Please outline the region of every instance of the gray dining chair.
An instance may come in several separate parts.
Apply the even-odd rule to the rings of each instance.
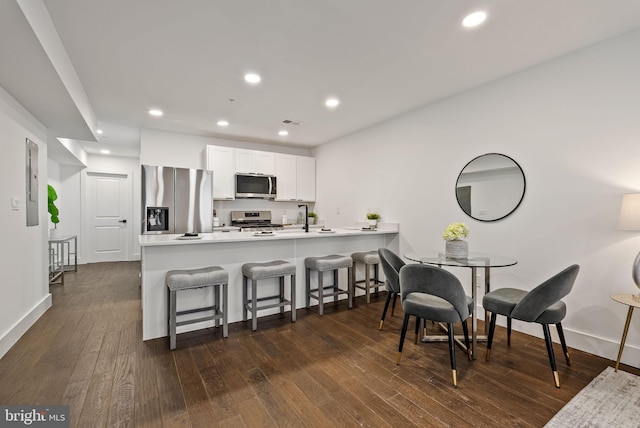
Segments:
[[[499,314],[507,317],[507,342],[510,347],[511,340],[511,323],[513,319],[529,322],[534,322],[542,325],[547,350],[555,385],[558,389],[560,385],[550,333],[549,324],[555,324],[557,329],[567,365],[571,365],[570,359],[561,323],[566,314],[566,304],[560,300],[571,291],[579,270],[579,266],[574,264],[545,281],[530,291],[511,288],[502,288],[487,293],[483,298],[483,307],[491,313],[490,325],[487,346],[486,361],[489,361],[494,334],[497,316]]]
[[[400,285],[402,304],[405,313],[403,322],[396,363],[400,363],[403,345],[410,316],[416,316],[416,337],[419,330],[420,320],[429,320],[447,324],[447,329],[453,385],[457,387],[457,377],[455,355],[454,323],[461,322],[462,326],[469,360],[471,360],[471,351],[468,332],[467,319],[473,309],[473,300],[466,295],[460,281],[450,272],[435,266],[419,264],[410,264],[400,268]]]
[[[379,330],[383,330],[382,329],[391,298],[393,297],[393,302],[391,310],[391,316],[393,316],[396,303],[397,297],[400,292],[399,273],[400,269],[406,264],[400,257],[390,250],[385,248],[379,248],[378,252],[385,277],[385,286],[387,293],[387,295],[383,311],[379,325]]]

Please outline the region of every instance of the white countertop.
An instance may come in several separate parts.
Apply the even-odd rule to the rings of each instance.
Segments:
[[[155,246],[178,245],[210,244],[230,242],[236,242],[260,240],[314,239],[318,239],[347,236],[379,234],[391,234],[400,232],[398,223],[384,223],[374,230],[367,230],[360,227],[351,227],[331,228],[331,232],[324,232],[318,228],[312,229],[307,233],[300,229],[287,229],[279,231],[275,231],[271,234],[267,234],[255,235],[254,232],[244,232],[232,231],[228,232],[216,231],[212,233],[203,233],[199,234],[197,239],[186,239],[178,234],[156,234],[140,235],[139,240],[141,247]]]

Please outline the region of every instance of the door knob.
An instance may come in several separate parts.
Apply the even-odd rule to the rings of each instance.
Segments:
[[[127,223],[127,220],[125,219],[121,220],[118,221],[121,223]]]

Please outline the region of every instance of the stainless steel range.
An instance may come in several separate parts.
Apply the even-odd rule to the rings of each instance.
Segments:
[[[284,228],[282,224],[275,224],[271,222],[272,219],[270,211],[231,211],[231,226],[240,227],[240,231],[266,231],[283,230]]]

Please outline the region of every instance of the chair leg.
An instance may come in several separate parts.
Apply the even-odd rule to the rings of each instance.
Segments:
[[[379,326],[379,330],[382,330],[383,325],[386,314],[391,298],[391,296],[392,292],[388,292],[387,295],[382,315]]]
[[[177,312],[176,309],[177,304],[176,302],[177,296],[177,292],[174,290],[169,292],[169,328],[170,346],[170,350],[174,350],[176,347],[176,326],[177,328],[176,321]]]
[[[455,350],[455,345],[454,330],[453,323],[448,323],[448,337],[451,366],[452,374],[453,385],[457,387],[457,375],[456,371]]]
[[[222,286],[222,295],[223,319],[222,323],[223,331],[223,336],[224,338],[228,337],[228,283],[224,283]]]
[[[402,353],[403,344],[405,339],[407,329],[410,315],[409,314],[405,314],[402,327],[398,349],[396,364],[399,364],[401,359]]]
[[[290,286],[291,312],[291,321],[294,322],[296,321],[296,275],[294,274],[290,276]]]
[[[473,360],[472,359],[472,351],[470,345],[469,339],[468,326],[467,319],[463,320],[462,319],[462,324],[463,332],[465,340],[465,345],[467,349],[467,352],[469,361]]]
[[[243,321],[247,322],[248,316],[247,312],[248,296],[248,290],[247,277],[243,275],[243,287],[242,291],[243,295]]]
[[[490,360],[490,356],[493,338],[495,330],[497,315],[496,313],[491,313],[490,324],[487,343],[486,361],[488,362]]]
[[[380,265],[376,264],[374,266],[373,264],[374,273],[374,277],[375,289],[376,297],[378,296],[379,290],[378,284],[380,283],[379,278],[379,266]]]
[[[338,297],[339,286],[338,282],[339,278],[339,273],[338,269],[337,269],[333,271],[333,288],[334,298],[334,302],[338,302]]]
[[[310,304],[310,286],[311,282],[310,275],[310,269],[306,267],[305,277],[305,281],[306,293],[305,298],[306,308],[309,308]]]
[[[253,279],[252,281],[251,279],[251,304],[252,310],[251,308],[252,316],[252,331],[256,331],[257,329],[257,279]]]
[[[221,312],[220,307],[220,289],[221,285],[219,284],[215,284],[217,285],[213,285],[213,308],[214,315],[220,315]],[[219,327],[220,323],[220,319],[216,317],[215,324],[215,328]]]
[[[285,278],[286,277],[282,276],[279,279],[279,296],[280,310],[280,314],[283,315],[284,313],[284,306],[281,304],[284,302],[285,298],[284,292],[285,286]]]
[[[553,375],[556,388],[560,387],[559,377],[557,372],[555,359],[553,350],[553,346],[552,342],[549,328],[548,324],[542,324],[547,349],[550,363]]]
[[[353,303],[355,299],[355,282],[352,281],[353,276],[351,274],[356,270],[352,267],[348,267],[347,270],[347,286],[348,294],[347,292],[348,300],[348,307],[350,310],[353,306]]]
[[[511,317],[507,317],[507,343],[509,347],[511,344],[511,337],[512,325],[512,321]]]
[[[318,306],[319,315],[321,316],[323,315],[324,297],[323,293],[324,291],[324,282],[323,273],[322,271],[318,271],[317,275],[318,285]]]
[[[354,299],[355,297],[355,289],[356,277],[356,273],[357,269],[352,269],[349,273],[349,275],[351,279],[351,283],[354,284]]]
[[[397,298],[398,297],[398,293],[393,293],[393,300],[391,312],[391,316],[393,316]]]
[[[370,288],[369,290],[370,282],[370,273],[369,266],[366,262],[364,265],[365,275],[365,280],[364,284],[365,292],[365,300],[368,305],[370,302]]]
[[[571,366],[570,356],[568,350],[566,343],[565,338],[561,324],[562,323],[557,323],[556,326],[557,330],[560,340],[565,357],[566,362],[568,366]]]
[[[414,344],[417,344],[418,342],[419,334],[421,319],[422,318],[416,317],[415,333],[414,340]]]

